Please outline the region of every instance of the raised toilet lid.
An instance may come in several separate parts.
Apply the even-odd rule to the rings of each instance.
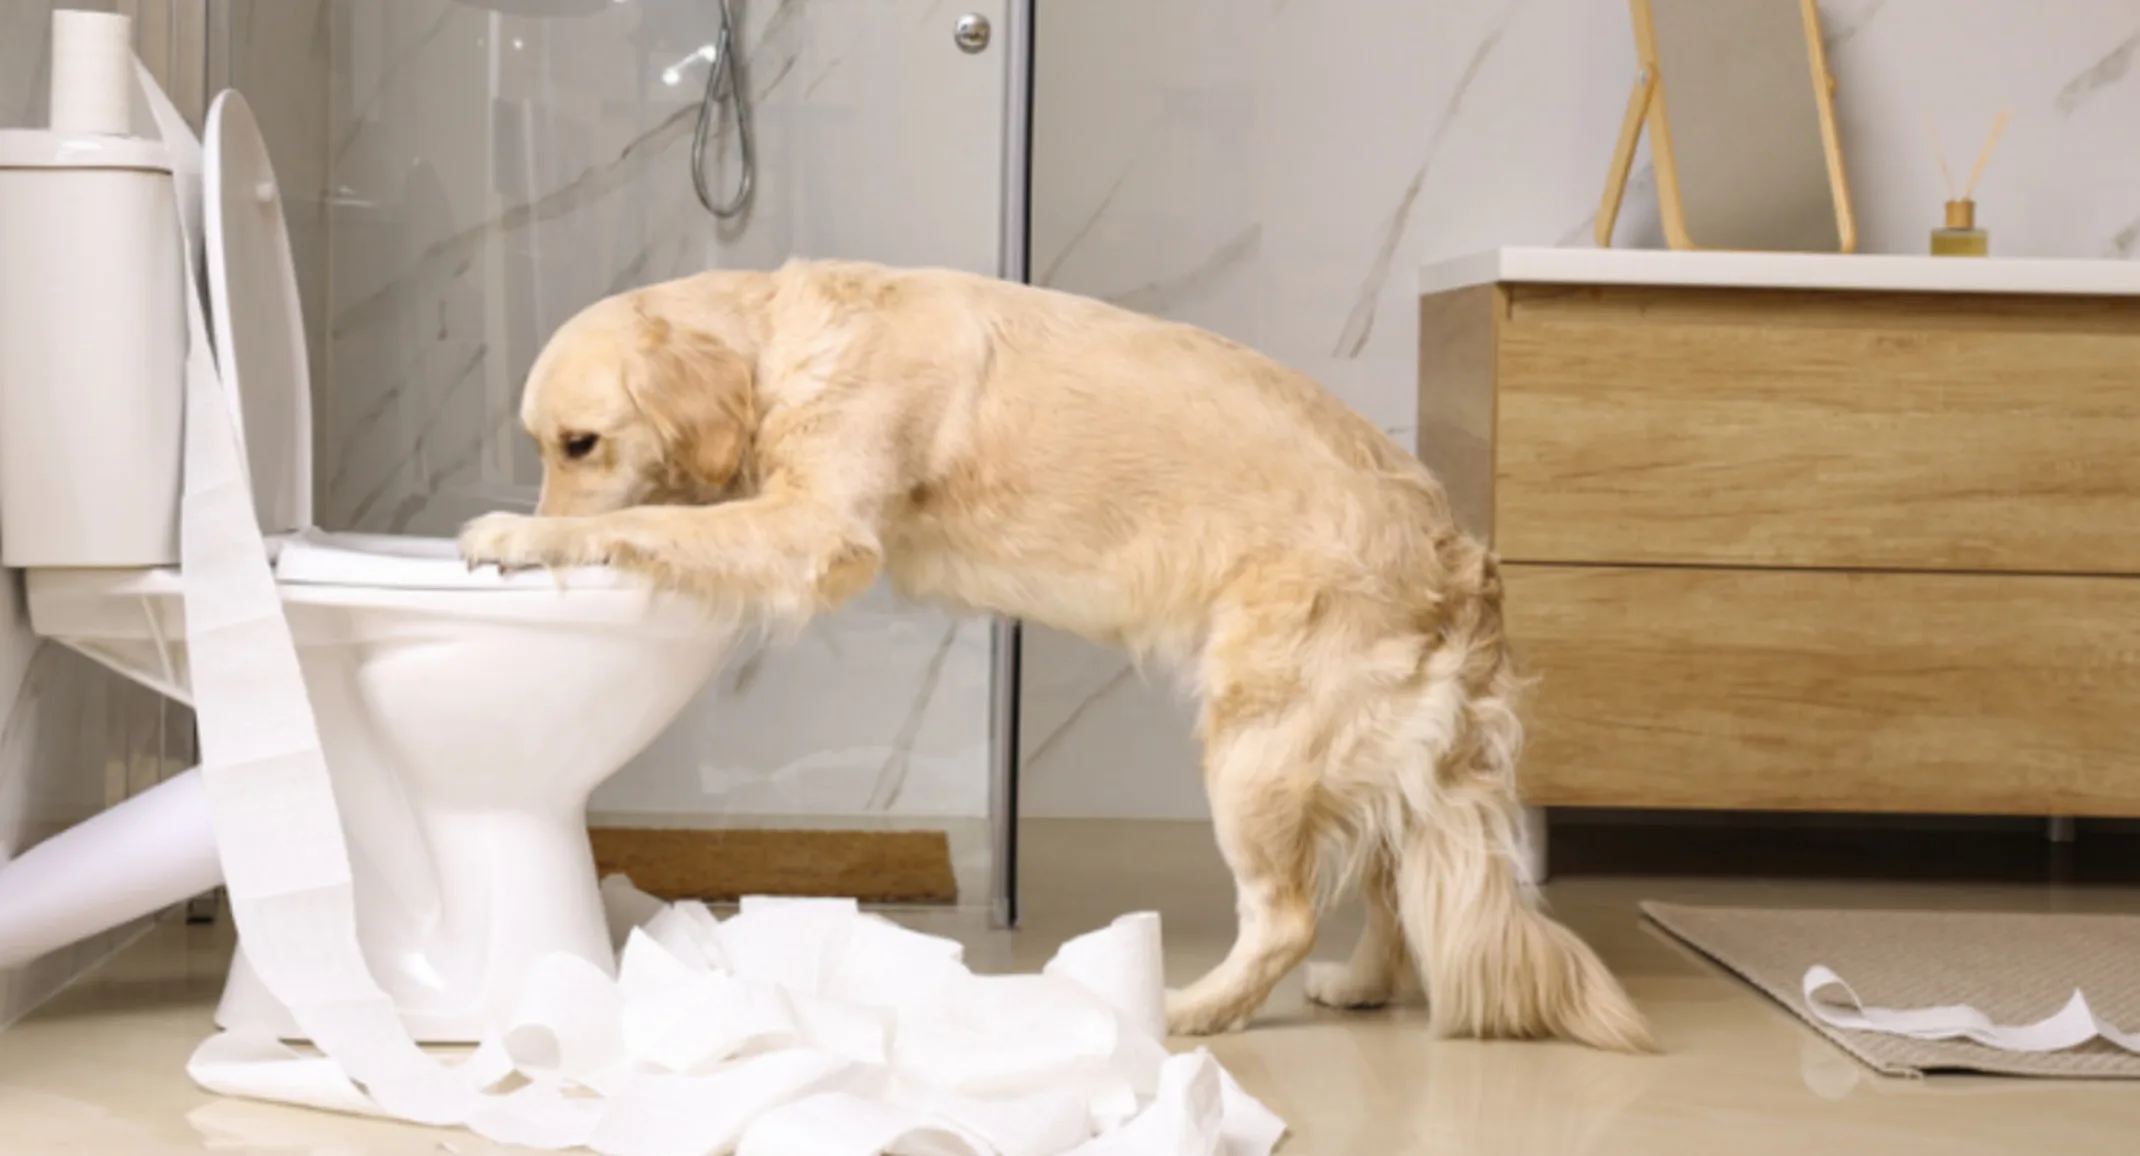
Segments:
[[[233,89],[216,97],[206,124],[203,201],[208,280],[219,375],[235,414],[262,531],[275,553],[277,581],[290,584],[413,590],[585,589],[639,586],[629,575],[604,569],[500,574],[494,569],[469,572],[451,539],[327,533],[312,528],[312,432],[308,362],[300,299],[285,218],[267,150],[247,101]]]
[[[253,114],[245,99],[234,90],[219,94],[208,113],[204,145],[203,210],[211,321],[220,377],[234,411],[263,536],[306,529],[312,525],[312,425],[307,351],[301,306],[288,232],[273,168]]]

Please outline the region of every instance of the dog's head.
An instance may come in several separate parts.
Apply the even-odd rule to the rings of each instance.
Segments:
[[[555,334],[532,368],[522,403],[522,424],[538,444],[545,468],[538,513],[563,516],[601,513],[636,505],[711,502],[728,495],[743,472],[756,417],[752,363],[721,337],[673,317],[645,292],[606,299],[583,311]]]

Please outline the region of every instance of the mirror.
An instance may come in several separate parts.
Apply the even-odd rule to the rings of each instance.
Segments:
[[[1834,81],[1827,68],[1815,0],[1630,0],[1639,69],[1598,219],[1597,244],[1608,247],[1639,137],[1648,131],[1666,241],[1671,248],[1827,252],[1852,252],[1857,244],[1833,106]]]

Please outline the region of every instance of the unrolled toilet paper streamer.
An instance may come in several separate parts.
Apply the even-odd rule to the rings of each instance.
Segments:
[[[567,954],[536,961],[512,1016],[469,1056],[451,1063],[418,1049],[366,966],[358,943],[349,863],[320,740],[259,528],[230,410],[214,366],[198,290],[189,291],[181,570],[202,768],[232,912],[250,965],[322,1054],[305,1056],[267,1037],[227,1032],[204,1042],[188,1064],[200,1085],[223,1094],[468,1128],[496,1141],[545,1148],[587,1147],[614,1156],[709,1152],[848,1154],[1263,1156],[1283,1136],[1283,1123],[1236,1085],[1207,1051],[1171,1056],[1164,1049],[1158,918],[1136,914],[1066,945],[1039,975],[974,976],[954,942],[905,930],[842,901],[751,901],[725,923],[700,904],[663,905],[614,881],[604,889],[626,935],[616,976]],[[190,288],[196,286],[201,145],[139,62],[135,75],[172,158]]]
[[[1841,1029],[1872,1031],[1925,1040],[1966,1039],[1997,1050],[2030,1053],[2061,1051],[2100,1037],[2127,1051],[2140,1054],[2140,1034],[2127,1032],[2095,1015],[2079,989],[2059,1011],[2033,1024],[1999,1025],[1983,1012],[1966,1004],[1910,1009],[1870,1008],[1836,972],[1819,964],[1808,970],[1802,982],[1803,998],[1810,1013],[1822,1022]],[[1822,994],[1836,988],[1842,997],[1840,1001]]]

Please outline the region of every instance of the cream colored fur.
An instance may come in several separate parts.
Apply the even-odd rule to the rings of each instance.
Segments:
[[[1651,1047],[1644,1021],[1590,949],[1541,912],[1519,865],[1517,679],[1502,632],[1500,579],[1489,551],[1459,531],[1443,489],[1418,461],[1306,377],[1219,336],[1068,295],[947,271],[905,271],[851,263],[793,263],[774,273],[712,273],[600,301],[559,330],[532,370],[522,414],[547,466],[538,516],[488,515],[462,534],[468,560],[513,567],[614,563],[725,607],[795,625],[856,595],[881,574],[907,595],[1017,617],[1110,643],[1183,671],[1200,696],[1205,779],[1220,848],[1238,883],[1239,938],[1222,965],[1167,1001],[1171,1028],[1187,1035],[1240,1028],[1310,951],[1320,904],[1356,883],[1369,903],[1369,926],[1349,964],[1311,969],[1310,996],[1329,1005],[1375,1006],[1422,981],[1436,1031],[1453,1035],[1570,1038],[1613,1050]]]

